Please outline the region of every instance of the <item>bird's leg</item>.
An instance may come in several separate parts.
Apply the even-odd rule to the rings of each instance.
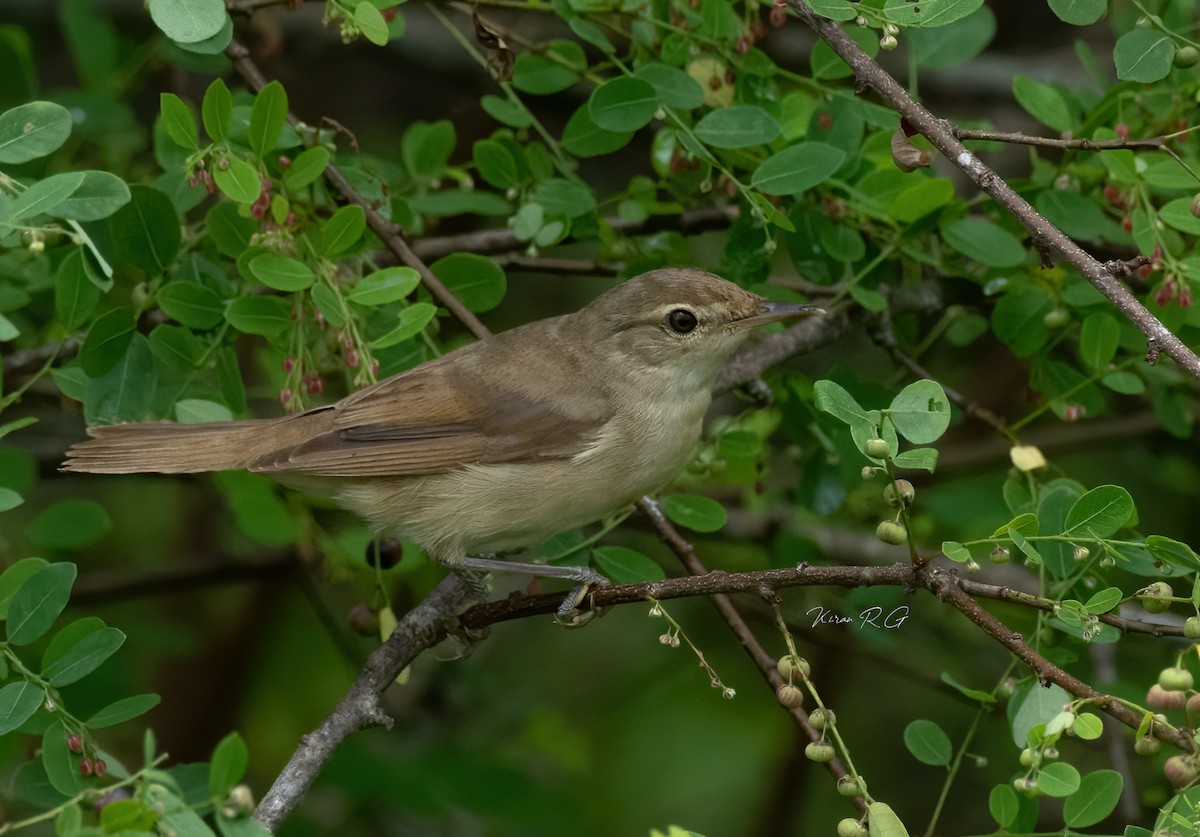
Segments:
[[[553,565],[536,563],[514,562],[481,557],[467,557],[459,563],[459,567],[490,572],[531,574],[536,577],[572,580],[578,583],[567,596],[556,612],[556,621],[568,627],[578,627],[590,620],[592,613],[583,614],[578,609],[578,605],[583,601],[592,586],[609,584],[609,580],[592,568],[569,565]]]

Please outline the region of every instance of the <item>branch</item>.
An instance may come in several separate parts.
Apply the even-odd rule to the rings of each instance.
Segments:
[[[1069,150],[1086,150],[1091,151],[1128,149],[1133,150],[1164,150],[1166,142],[1175,135],[1164,135],[1152,138],[1132,140],[1125,139],[1095,140],[1084,138],[1062,139],[1034,136],[1016,132],[1005,132],[963,128],[956,126],[950,126],[955,137],[963,141],[981,140]]]
[[[829,311],[823,316],[809,318],[779,333],[768,336],[733,358],[718,377],[714,389],[714,394],[722,394],[756,379],[768,368],[794,355],[811,352],[836,340],[849,331],[852,324],[850,313],[853,306],[842,304]]]
[[[641,221],[630,221],[615,217],[605,218],[600,221],[615,231],[626,235],[641,235],[666,230],[678,231],[685,235],[692,235],[707,231],[725,229],[739,215],[735,206],[715,206],[685,211],[679,214],[651,216]],[[505,227],[477,231],[449,236],[433,237],[415,240],[412,245],[413,252],[422,259],[431,260],[456,252],[464,251],[480,254],[494,254],[526,249],[528,242],[519,240],[511,229]]]
[[[1200,382],[1200,358],[1143,306],[1103,265],[1045,219],[998,175],[962,144],[952,123],[938,118],[913,100],[901,86],[863,51],[836,23],[818,15],[802,0],[787,0],[789,5],[852,69],[860,85],[873,88],[914,128],[979,187],[1017,218],[1031,235],[1034,246],[1043,253],[1056,252],[1075,268],[1141,330],[1147,341],[1147,361],[1153,363],[1163,351]]]
[[[52,358],[56,356],[64,360],[69,359],[78,351],[81,342],[74,338],[67,338],[61,341],[55,341],[10,353],[4,356],[2,366],[3,377],[7,379],[41,367]]]
[[[482,338],[491,334],[490,330],[451,293],[410,248],[399,227],[384,217],[356,190],[335,165],[330,163],[325,170],[325,178],[347,202],[361,207],[371,228],[392,253],[403,263],[416,270],[430,293],[477,337]],[[225,50],[246,83],[256,91],[261,91],[268,81],[252,60],[247,48],[234,39]],[[295,126],[300,126],[300,120],[289,111],[288,121]]]
[[[420,653],[441,641],[457,628],[456,610],[469,598],[466,588],[458,576],[452,575],[444,579],[425,600],[405,615],[387,640],[370,655],[361,674],[329,715],[315,731],[303,737],[290,759],[254,812],[254,818],[272,831],[276,830],[303,797],[336,747],[353,732],[373,726],[392,727],[392,720],[381,708],[379,699],[383,692]]]
[[[785,682],[777,668],[777,662],[761,645],[728,595],[722,593],[711,596],[710,600],[728,625],[773,691],[777,691]],[[700,577],[709,573],[692,546],[675,528],[667,518],[659,504],[651,498],[645,496],[638,504],[639,509],[649,518],[658,536],[675,554],[692,577]],[[783,707],[811,742],[821,741],[822,734],[811,725],[808,713],[801,707]],[[836,757],[823,765],[835,782],[849,773],[840,758]],[[852,801],[861,813],[866,813],[866,800],[861,796],[855,796]]]

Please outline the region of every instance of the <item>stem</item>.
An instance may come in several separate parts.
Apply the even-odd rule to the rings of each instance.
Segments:
[[[961,765],[962,760],[984,714],[982,706],[977,712],[949,768],[949,772],[943,786],[942,790],[936,803],[928,826],[925,832],[925,837],[934,837],[936,825],[948,796],[949,791]]]

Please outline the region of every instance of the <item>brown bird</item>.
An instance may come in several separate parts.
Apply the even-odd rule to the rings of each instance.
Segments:
[[[338,402],[287,417],[204,424],[136,423],[89,428],[92,439],[70,448],[64,471],[93,473],[186,473],[240,469],[271,475],[290,485],[331,493],[340,504],[365,518],[377,532],[395,532],[415,540],[436,560],[453,567],[529,572],[591,583],[600,580],[593,571],[575,567],[518,564],[471,557],[517,549],[610,515],[669,483],[683,469],[698,441],[716,376],[755,326],[794,316],[821,313],[815,306],[771,303],[715,275],[691,269],[661,269],[630,279],[575,313],[537,321],[478,341],[352,394]]]

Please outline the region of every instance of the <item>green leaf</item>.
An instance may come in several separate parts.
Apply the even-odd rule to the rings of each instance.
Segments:
[[[950,560],[960,563],[965,563],[971,560],[972,557],[970,551],[962,544],[956,541],[947,540],[942,542],[941,547],[942,554]]]
[[[283,178],[285,186],[290,190],[298,190],[311,184],[321,177],[328,166],[331,156],[329,150],[323,146],[315,146],[304,151],[293,160],[291,165],[285,172]]]
[[[1083,606],[1091,614],[1102,614],[1110,611],[1119,604],[1123,596],[1122,590],[1115,587],[1108,587],[1092,595]]]
[[[903,27],[918,26],[931,28],[945,26],[972,14],[983,5],[983,0],[923,0],[918,4],[905,0],[888,0],[884,10],[889,20]]]
[[[992,817],[1002,829],[1007,829],[1015,820],[1020,810],[1020,804],[1015,790],[1008,784],[995,785],[989,794],[988,808]]]
[[[937,723],[929,720],[914,720],[907,725],[903,734],[905,744],[909,751],[918,761],[931,766],[943,766],[949,764],[953,754],[953,749],[950,739]]]
[[[1054,683],[1045,688],[1034,682],[1020,698],[1012,718],[1012,734],[1015,745],[1019,748],[1027,747],[1029,732],[1037,725],[1047,723],[1061,711],[1063,705],[1071,701],[1071,695]]]
[[[548,45],[545,55],[528,52],[520,53],[514,62],[512,76],[512,84],[517,90],[537,95],[545,95],[559,92],[576,83],[587,66],[586,57],[582,47],[574,41],[554,40]]]
[[[456,142],[456,131],[453,123],[448,120],[442,120],[434,123],[418,122],[410,126],[403,136],[401,151],[405,167],[418,183],[428,183],[442,175]]]
[[[78,793],[82,788],[77,764],[80,759],[72,756],[67,743],[69,733],[62,721],[54,720],[46,730],[42,738],[42,762],[49,782],[56,790],[66,796],[71,797]]]
[[[176,402],[175,407],[176,419],[182,423],[200,423],[223,422],[232,420],[233,416],[229,408],[223,404],[208,400],[200,399],[183,399]]]
[[[1037,774],[1037,788],[1048,796],[1061,798],[1073,795],[1080,787],[1081,783],[1079,771],[1071,764],[1064,762],[1054,762],[1043,767]]]
[[[562,145],[565,150],[578,157],[591,157],[609,154],[627,145],[633,136],[633,131],[614,132],[598,127],[589,114],[589,107],[586,103],[574,112],[564,129],[562,137]]]
[[[496,307],[503,299],[507,290],[505,271],[489,258],[472,253],[461,252],[446,256],[431,264],[430,269],[457,298],[472,312],[484,312]]]
[[[38,547],[46,549],[63,550],[77,549],[92,545],[106,536],[111,531],[112,522],[104,507],[94,501],[83,499],[71,499],[58,502],[45,508],[26,525],[25,534]]]
[[[711,498],[688,494],[668,494],[662,500],[662,507],[668,518],[677,524],[696,531],[705,533],[717,531],[725,525],[728,514],[724,506]]]
[[[60,218],[84,222],[100,220],[111,215],[131,200],[131,190],[122,179],[108,172],[91,170],[83,172],[83,181],[70,195],[55,208],[53,214]]]
[[[1019,104],[1038,121],[1050,128],[1061,133],[1071,131],[1075,122],[1069,104],[1061,92],[1051,85],[1040,83],[1022,75],[1016,75],[1013,84],[1013,93]]]
[[[402,308],[398,318],[398,323],[393,330],[372,341],[370,345],[372,349],[383,349],[395,345],[416,335],[430,323],[437,311],[437,307],[429,303],[419,302]]]
[[[575,218],[593,211],[597,205],[594,196],[588,187],[578,182],[561,178],[550,178],[538,182],[534,188],[531,196],[532,200],[541,206],[547,216],[564,216],[568,218]]]
[[[507,216],[511,214],[511,205],[502,196],[486,191],[472,189],[470,190],[448,190],[409,199],[409,206],[415,211],[423,214],[441,217],[465,214]]]
[[[317,277],[309,266],[299,260],[268,252],[254,256],[248,263],[249,270],[258,281],[271,288],[283,291],[295,291],[304,290],[312,286]]]
[[[147,693],[124,698],[113,703],[98,711],[87,720],[87,724],[94,729],[106,728],[133,719],[149,711],[159,704],[161,699],[159,695],[152,693]]]
[[[108,218],[108,226],[118,260],[151,274],[162,273],[174,262],[182,241],[181,225],[174,205],[166,194],[149,186],[135,185],[128,188],[132,199]]]
[[[991,221],[981,217],[969,217],[953,221],[941,227],[941,234],[947,244],[960,253],[988,267],[1006,268],[1017,267],[1025,261],[1026,249],[1018,239]]]
[[[870,802],[867,808],[869,832],[874,837],[909,837],[909,833],[900,819],[887,804],[880,802]]]
[[[224,24],[226,16],[224,3],[220,0],[149,0],[148,6],[151,17],[157,27],[173,40],[183,43],[198,42],[216,35]]]
[[[275,297],[240,297],[232,301],[224,313],[225,319],[239,332],[270,337],[276,336],[289,328],[292,322],[292,306],[285,300]]]
[[[126,635],[118,629],[105,627],[88,634],[82,638],[62,656],[41,672],[42,676],[54,686],[64,686],[78,681],[97,668],[122,646]]]
[[[84,251],[76,247],[63,260],[56,275],[55,286],[55,309],[57,317],[67,331],[73,331],[81,326],[95,311],[100,299],[100,290],[90,281],[84,268]]]
[[[177,95],[165,92],[160,94],[160,107],[162,124],[169,137],[178,145],[188,151],[196,151],[199,147],[198,127],[194,117],[186,104]]]
[[[1118,348],[1120,332],[1119,324],[1115,317],[1105,312],[1096,312],[1085,318],[1082,325],[1080,340],[1080,354],[1085,363],[1094,370],[1102,369],[1111,362]]]
[[[929,444],[940,438],[947,428],[950,420],[950,404],[941,385],[931,380],[920,380],[905,387],[893,400],[888,409],[889,415],[899,434],[915,444]]]
[[[830,178],[844,162],[846,155],[843,150],[818,142],[801,142],[774,154],[762,162],[754,172],[751,184],[768,195],[797,195]]]
[[[985,49],[992,41],[996,32],[995,14],[986,6],[982,6],[970,15],[945,26],[934,28],[917,28],[906,31],[908,47],[917,65],[924,69],[947,69],[969,61]]]
[[[360,205],[348,205],[341,208],[321,227],[319,251],[322,256],[332,256],[347,250],[355,244],[363,234],[366,228],[365,212]]]
[[[1078,790],[1065,800],[1063,808],[1064,823],[1072,830],[1097,825],[1110,815],[1118,803],[1123,790],[1124,782],[1122,774],[1115,770],[1105,770],[1092,771],[1081,778]]]
[[[222,193],[238,203],[250,204],[257,200],[262,191],[262,184],[257,168],[250,163],[238,157],[232,155],[225,158],[214,167],[212,174],[215,183]]]
[[[81,833],[83,813],[79,805],[66,805],[59,812],[55,820],[55,837],[77,837]]]
[[[0,688],[0,735],[4,735],[18,728],[33,716],[44,700],[46,694],[32,681],[23,679]]]
[[[1151,535],[1146,538],[1146,546],[1153,556],[1157,559],[1168,564],[1186,569],[1190,572],[1197,572],[1200,568],[1200,557],[1186,544],[1160,535]],[[4,580],[0,576],[0,586]]]
[[[50,176],[34,183],[16,197],[8,207],[6,222],[13,222],[43,214],[51,213],[83,184],[84,176],[83,172],[69,172]]]
[[[1107,0],[1049,0],[1049,7],[1061,20],[1071,25],[1084,26],[1097,22],[1107,10]]]
[[[838,21],[854,20],[858,14],[857,8],[853,4],[854,0],[808,0],[808,4],[817,14],[830,19]]]
[[[894,465],[899,468],[910,469],[923,469],[931,473],[935,471],[938,455],[937,449],[931,448],[917,448],[901,452],[892,458]]]
[[[605,546],[592,549],[592,556],[598,569],[612,581],[619,584],[631,584],[665,579],[665,573],[659,564],[641,553],[631,549],[617,546]]]
[[[202,102],[202,121],[206,132],[211,139],[218,142],[227,139],[232,116],[232,96],[223,79],[217,78],[211,83],[207,89]]]
[[[712,111],[704,116],[694,127],[695,136],[709,146],[722,149],[739,149],[769,143],[778,137],[781,129],[773,117],[761,108],[751,105],[735,105]]]
[[[635,76],[651,85],[662,104],[672,108],[690,110],[701,106],[704,101],[704,92],[699,83],[685,72],[675,67],[660,63],[648,63],[636,68]]]
[[[158,291],[156,301],[163,312],[176,321],[189,328],[204,330],[211,328],[223,319],[223,305],[220,297],[206,286],[196,282],[176,281],[165,285]]]
[[[346,294],[346,298],[350,301],[363,306],[377,306],[399,301],[409,295],[420,283],[420,274],[414,269],[407,267],[388,267],[374,272],[364,277]]]
[[[1136,395],[1145,392],[1146,388],[1145,383],[1135,373],[1127,371],[1116,371],[1105,375],[1101,380],[1103,385],[1115,392],[1126,395]]]
[[[1073,239],[1088,240],[1102,236],[1109,224],[1098,204],[1079,193],[1051,188],[1040,193],[1035,200],[1036,208],[1052,223]]]
[[[1106,538],[1125,526],[1135,514],[1134,502],[1128,491],[1122,487],[1114,485],[1104,485],[1088,491],[1073,504],[1066,516],[1064,534],[1073,534],[1098,538]]]
[[[61,658],[66,652],[80,640],[92,632],[103,629],[106,625],[103,620],[95,616],[87,616],[73,621],[56,631],[43,653],[40,667],[44,670]]]
[[[72,123],[71,113],[59,104],[43,101],[35,101],[15,107],[0,114],[0,164],[19,164],[45,156],[60,148],[70,134]]]
[[[151,831],[158,820],[158,814],[138,799],[121,799],[105,804],[100,813],[100,822],[105,834],[113,834],[142,833]]]
[[[1091,713],[1083,713],[1076,716],[1071,726],[1073,730],[1080,739],[1087,740],[1094,740],[1101,737],[1103,730],[1103,723],[1099,717]]]
[[[202,40],[188,43],[176,42],[176,46],[187,52],[203,55],[217,55],[224,51],[232,40],[233,30],[232,18],[226,13],[221,28],[216,34]]]
[[[8,511],[23,504],[24,499],[20,494],[13,490],[5,487],[0,487],[0,512]]]
[[[872,423],[867,413],[847,391],[839,385],[829,380],[820,380],[814,384],[814,404],[817,409],[827,413],[846,424],[870,427]]]
[[[513,128],[526,128],[532,124],[532,117],[528,110],[519,103],[490,94],[482,97],[480,103],[483,110],[500,123]],[[586,103],[581,109],[586,111]]]
[[[601,128],[614,132],[634,131],[648,124],[653,118],[658,106],[658,94],[654,87],[648,82],[636,77],[621,76],[609,80],[595,89],[588,101],[589,113],[594,123]]]
[[[1039,286],[1021,284],[1008,290],[997,302],[992,313],[992,326],[997,338],[1009,345],[1017,356],[1027,356],[1038,350],[1046,341],[1049,333],[1043,317],[1055,306],[1052,298]]]
[[[341,297],[327,285],[317,283],[309,292],[314,305],[330,325],[336,328],[344,324],[346,320],[346,315],[343,311]]]
[[[135,325],[131,311],[127,308],[115,308],[100,316],[92,326],[79,352],[79,361],[84,372],[91,377],[98,377],[114,367],[124,356],[133,337]]]
[[[210,797],[224,798],[230,790],[243,776],[248,763],[248,751],[245,743],[238,733],[232,732],[220,741],[215,749],[211,760],[208,785]]]
[[[76,566],[68,561],[46,565],[24,583],[17,591],[10,604],[7,622],[7,638],[10,643],[17,646],[27,645],[44,635],[51,627],[67,603],[77,572]],[[84,501],[65,501],[57,506],[63,506],[70,502],[88,502]]]
[[[288,103],[287,94],[279,81],[271,81],[257,94],[251,112],[248,133],[250,148],[263,160],[278,144],[280,135],[287,121]],[[361,3],[360,7],[365,6],[374,9],[369,3]]]
[[[590,44],[606,54],[614,53],[615,49],[609,40],[597,26],[581,16],[570,18],[567,22],[573,33],[582,40]]]
[[[386,46],[390,35],[387,23],[378,9],[370,2],[363,1],[354,8],[354,21],[365,38],[370,42],[378,46]]]
[[[487,139],[475,142],[473,146],[473,161],[482,178],[491,185],[500,189],[506,189],[518,185],[523,179],[521,170],[513,154],[505,144],[495,140]]]
[[[42,558],[30,557],[19,560],[6,569],[0,576],[0,620],[7,618],[9,608],[13,597],[21,586],[31,577],[49,564]]]
[[[1155,28],[1136,28],[1120,37],[1114,46],[1113,55],[1118,79],[1146,83],[1153,83],[1166,77],[1171,69],[1176,49],[1173,38],[1169,35]]]

